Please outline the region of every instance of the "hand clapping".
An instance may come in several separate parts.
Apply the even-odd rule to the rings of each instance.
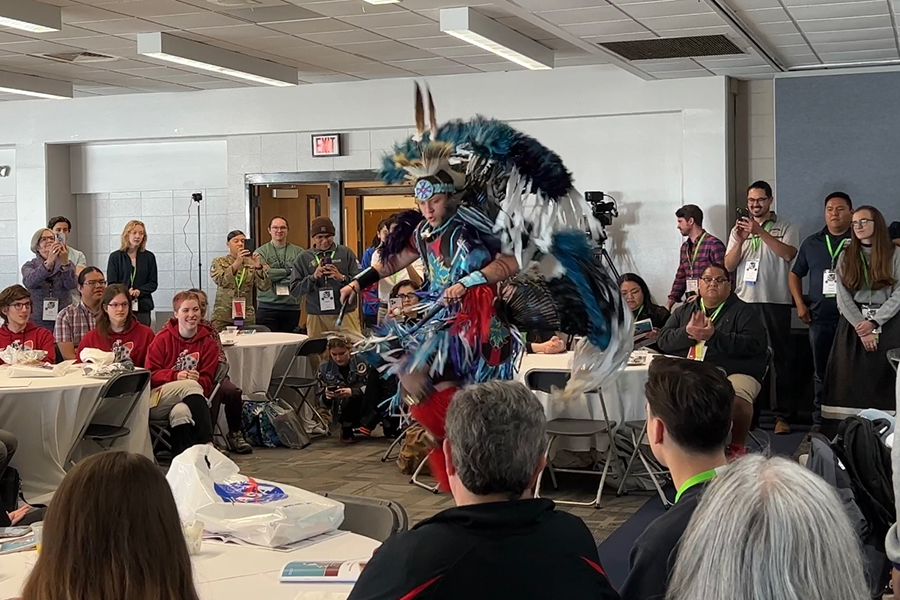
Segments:
[[[702,312],[694,312],[689,322],[686,327],[686,331],[689,338],[698,342],[709,340],[715,330],[711,320],[706,317]]]

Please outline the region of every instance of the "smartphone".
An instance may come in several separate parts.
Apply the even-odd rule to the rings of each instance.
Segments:
[[[652,323],[650,319],[645,319],[635,323],[635,335],[639,335],[644,334],[651,332],[653,328]]]
[[[66,235],[60,232],[56,232],[54,235],[58,243],[65,246],[66,244]]]
[[[248,238],[247,237],[244,241],[244,249],[251,253],[251,254],[254,252],[255,248],[252,239]]]
[[[339,389],[339,386],[333,385],[332,386],[328,386],[324,389],[329,392],[334,393]]]
[[[743,219],[748,219],[750,218],[750,214],[748,209],[746,208],[739,208],[736,210],[737,218],[738,220]]]
[[[398,312],[402,311],[403,305],[401,298],[390,298],[388,304],[388,308],[389,314],[393,315]]]
[[[333,264],[332,258],[328,257],[326,257],[322,259],[322,264],[325,265],[329,265]]]

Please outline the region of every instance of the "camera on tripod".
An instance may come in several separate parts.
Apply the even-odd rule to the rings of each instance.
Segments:
[[[585,193],[585,200],[591,205],[593,217],[605,228],[610,226],[615,218],[619,216],[616,202],[614,198],[600,191],[589,191]],[[607,197],[611,201],[603,201]]]

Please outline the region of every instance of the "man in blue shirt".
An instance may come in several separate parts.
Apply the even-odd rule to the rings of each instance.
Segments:
[[[840,315],[836,301],[837,286],[836,265],[841,252],[849,245],[852,204],[851,198],[845,192],[834,192],[825,198],[825,216],[826,226],[820,231],[807,237],[802,243],[789,276],[789,285],[800,319],[809,326],[809,336],[813,354],[815,391],[813,419],[815,432],[821,429],[821,408],[824,395],[824,376]],[[808,290],[809,305],[802,294],[802,279],[809,275]]]

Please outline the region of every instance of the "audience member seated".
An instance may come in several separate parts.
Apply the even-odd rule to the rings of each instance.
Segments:
[[[703,272],[699,284],[699,298],[685,304],[678,308],[659,333],[657,344],[662,352],[709,363],[724,370],[734,389],[732,440],[728,450],[731,455],[746,453],[745,443],[753,415],[753,404],[761,389],[761,382],[765,374],[767,360],[766,349],[766,331],[757,311],[733,294],[728,274],[723,265],[711,265]]]
[[[179,292],[173,299],[174,317],[169,320],[153,340],[147,353],[146,368],[151,371],[151,384],[152,388],[150,418],[154,420],[168,420],[171,431],[172,452],[175,456],[191,445],[212,443],[212,430],[208,399],[214,386],[213,382],[218,361],[218,347],[209,327],[201,323],[200,297],[194,292]]]
[[[106,282],[101,271],[95,267],[90,266],[83,269],[77,278],[81,301],[71,304],[60,312],[56,319],[55,338],[63,359],[68,360],[76,359],[76,350],[85,336],[94,329],[96,320],[101,311],[100,305],[106,288]]]
[[[825,377],[825,406],[860,409],[871,408],[893,411],[896,402],[894,392],[895,372],[885,356],[888,350],[900,347],[900,318],[896,317],[900,309],[900,249],[891,244],[883,216],[878,210],[870,206],[861,206],[854,211],[852,221],[852,236],[848,250],[840,255],[837,271],[837,305],[841,315]]]
[[[635,273],[626,273],[619,278],[620,291],[628,307],[631,311],[634,322],[650,320],[652,328],[649,333],[635,332],[636,342],[652,343],[656,341],[659,331],[666,323],[670,316],[669,311],[664,307],[657,305],[650,292],[645,280]],[[658,350],[654,344],[653,349]]]
[[[140,455],[111,451],[93,455],[80,462],[69,471],[57,491],[44,521],[42,547],[22,592],[22,600],[122,599],[135,600],[198,600],[191,562],[173,495],[163,474],[152,461]]]
[[[23,284],[31,293],[34,306],[31,316],[32,322],[53,332],[59,311],[70,305],[72,301],[72,294],[77,284],[75,268],[68,255],[68,248],[59,242],[51,229],[40,229],[33,235],[30,249],[36,257],[22,265]]]
[[[86,334],[78,347],[76,354],[79,361],[81,360],[81,353],[86,347],[114,353],[116,362],[129,362],[137,367],[144,367],[147,353],[155,335],[151,328],[139,322],[132,310],[132,303],[128,287],[121,284],[114,284],[106,288],[100,301],[100,308],[96,323],[96,327]]]
[[[0,351],[15,343],[25,349],[36,350],[42,350],[46,353],[43,361],[50,364],[54,363],[56,358],[53,335],[50,331],[31,322],[32,304],[32,297],[29,291],[20,285],[16,284],[0,291],[0,318],[4,322],[0,329]],[[5,362],[0,358],[0,365]]]
[[[834,489],[812,472],[785,458],[767,458],[755,454],[744,457],[727,468],[710,486],[700,503],[681,542],[666,600],[734,599],[747,600],[869,600],[860,548],[846,513]]]
[[[317,376],[320,384],[320,402],[332,410],[336,419],[341,425],[341,442],[348,444],[356,443],[353,429],[357,427],[362,435],[368,436],[382,419],[378,409],[379,400],[373,390],[369,389],[368,385],[370,374],[366,363],[351,354],[351,344],[343,337],[331,337],[328,342],[327,349],[328,359],[319,365]]]
[[[558,354],[566,351],[566,343],[553,332],[530,332],[526,334],[526,352],[538,354]]]
[[[725,449],[730,429],[734,392],[731,384],[721,370],[709,364],[672,358],[659,357],[650,364],[648,382],[646,386],[647,408],[647,438],[654,456],[669,469],[677,492],[674,506],[650,524],[636,541],[631,551],[629,575],[620,591],[623,600],[664,599],[670,574],[675,562],[679,542],[709,481],[716,477],[726,464]]]
[[[593,536],[580,518],[556,509],[552,500],[532,498],[537,478],[546,465],[546,421],[543,408],[532,392],[519,382],[495,381],[466,387],[455,394],[446,415],[446,435],[443,446],[451,489],[456,506],[389,538],[370,560],[351,593],[350,600],[395,600],[402,598],[421,600],[551,600],[597,600],[618,598],[601,567]]]
[[[0,428],[0,478],[4,474],[18,447],[18,439],[10,432]],[[25,505],[11,512],[0,511],[0,527],[9,527],[19,523],[28,512],[30,507]],[[3,498],[5,502],[9,498]]]
[[[211,416],[214,427],[218,417],[220,405],[224,410],[228,431],[226,438],[227,450],[240,454],[248,454],[253,452],[253,448],[245,439],[242,432],[242,426],[243,392],[227,376],[222,381],[215,397],[211,399]],[[201,301],[202,324],[209,327],[218,346],[218,363],[228,363],[219,333],[205,317],[208,313],[208,296],[202,290],[194,288],[189,291],[196,293]]]

